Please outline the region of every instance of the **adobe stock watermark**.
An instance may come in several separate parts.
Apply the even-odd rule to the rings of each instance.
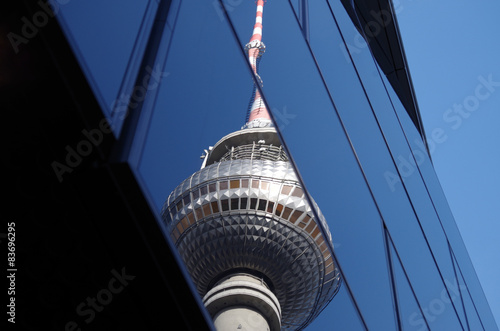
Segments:
[[[109,281],[106,288],[100,289],[94,297],[88,297],[78,305],[75,310],[78,316],[85,318],[83,322],[87,325],[94,321],[96,314],[103,311],[106,306],[110,305],[113,300],[114,296],[122,292],[135,277],[134,275],[130,275],[126,273],[125,267],[123,267],[119,273],[115,269],[111,270],[112,277]],[[81,331],[80,325],[75,321],[68,321],[65,326],[65,331]]]
[[[459,103],[455,103],[450,108],[446,109],[442,116],[443,121],[448,124],[449,129],[438,127],[434,128],[427,135],[427,143],[430,155],[434,153],[438,145],[448,141],[448,131],[453,131],[461,128],[466,119],[470,118],[480,107],[482,102],[490,98],[500,85],[500,81],[494,81],[491,73],[486,76],[481,75],[477,77],[478,83],[475,87],[473,93],[467,96]],[[423,143],[420,139],[415,139],[414,143],[418,148],[407,156],[399,155],[396,157],[397,167],[399,174],[389,171],[385,171],[383,175],[391,191],[394,192],[397,186],[401,181],[417,172],[418,166],[428,159],[426,149]]]
[[[121,120],[125,119],[129,109],[133,110],[137,108],[141,102],[145,100],[148,91],[156,90],[161,82],[162,78],[168,77],[171,73],[161,71],[161,67],[157,64],[154,69],[149,66],[146,67],[147,74],[144,77],[140,85],[135,85],[131,94],[122,93],[111,105],[111,109],[113,110],[113,116],[117,116]]]
[[[214,8],[221,22],[223,22],[226,18],[224,14],[224,8],[227,9],[225,10],[229,13],[233,11],[233,10],[243,2],[243,0],[222,0],[224,7],[222,5],[219,0],[215,0],[211,3]]]
[[[23,24],[19,33],[11,32],[7,33],[7,37],[16,54],[19,53],[21,45],[26,44],[32,39],[38,35],[39,31],[49,23],[50,19],[56,16],[59,12],[60,6],[68,4],[71,0],[61,0],[45,1],[41,0],[36,3],[41,9],[34,13],[30,20],[26,15],[21,18]]]
[[[274,116],[277,125],[280,132],[283,132],[287,126],[291,123],[291,120],[294,120],[297,116],[297,114],[289,113],[286,106],[284,106],[281,110],[277,108],[272,108],[272,113]]]
[[[59,182],[63,181],[64,175],[72,173],[74,169],[81,165],[85,157],[89,156],[93,151],[94,147],[98,147],[103,142],[106,135],[112,132],[113,128],[108,122],[106,118],[102,118],[97,127],[89,131],[84,129],[81,132],[84,137],[74,146],[66,145],[65,149],[66,155],[63,162],[53,161],[51,166]],[[113,115],[121,121],[125,119],[129,110],[133,110],[138,107],[141,102],[146,98],[147,92],[158,88],[162,78],[167,77],[169,73],[161,71],[158,64],[154,69],[148,66],[146,69],[147,73],[144,77],[140,85],[135,86],[131,94],[123,94],[112,103]]]
[[[408,318],[409,325],[416,327],[418,327],[418,331],[428,330],[427,325],[433,322],[448,309],[452,306],[452,302],[460,302],[460,290],[467,290],[466,286],[461,284],[458,286],[457,282],[453,283],[445,279],[445,283],[449,291],[449,296],[446,288],[442,289],[439,296],[433,299],[425,305],[422,306],[422,311],[419,310],[412,313]]]

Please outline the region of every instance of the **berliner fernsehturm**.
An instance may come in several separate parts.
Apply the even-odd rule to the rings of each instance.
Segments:
[[[301,330],[311,323],[338,291],[340,284],[339,272],[331,253],[331,236],[324,218],[318,209],[315,217],[288,157],[283,148],[258,88],[254,87],[254,92],[246,123],[241,130],[229,134],[216,143],[206,155],[201,169],[182,182],[169,196],[163,207],[162,216],[197,289],[214,321],[215,328],[220,331],[233,330]],[[255,26],[249,43],[245,46],[251,66],[259,84],[260,78],[257,73],[257,64],[266,49],[262,41],[262,24],[264,1],[258,0]]]

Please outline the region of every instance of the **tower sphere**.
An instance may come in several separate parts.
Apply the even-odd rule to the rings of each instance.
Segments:
[[[319,219],[315,218],[293,168],[284,152],[274,127],[245,129],[229,134],[216,144],[207,157],[206,166],[185,180],[169,195],[162,212],[170,233],[201,297],[203,297],[228,276],[234,274],[246,274],[260,280],[279,302],[279,317],[282,329],[301,329],[311,322],[337,292],[340,283],[339,272],[333,260],[327,242],[332,240],[326,223],[318,208]],[[327,237],[322,234],[320,226],[325,230]]]

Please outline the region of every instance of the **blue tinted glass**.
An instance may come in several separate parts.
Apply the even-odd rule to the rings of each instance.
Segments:
[[[294,9],[297,13],[300,11],[300,4],[304,1],[302,0],[291,0],[292,5]]]
[[[468,321],[467,314],[464,297],[467,290],[467,288],[465,287],[461,273],[460,267],[457,263],[456,259],[450,247],[450,255],[452,258],[453,263],[454,271],[457,276],[452,284],[453,288],[453,292],[451,297],[454,302],[458,301],[460,304],[460,308],[461,310],[459,315],[462,321],[462,325],[467,326],[470,330],[470,326]]]
[[[403,127],[417,164],[419,170],[425,180],[425,184],[446,234],[446,236],[455,254],[460,262],[460,267],[464,276],[467,280],[468,287],[471,288],[470,293],[476,294],[481,294],[482,290],[455,222],[450,210],[447,202],[432,165],[425,152],[425,148],[418,133],[409,118],[397,97],[391,89],[389,89],[390,95],[399,119]],[[495,322],[490,309],[486,300],[483,295],[476,295],[474,300],[483,319],[494,325]],[[438,129],[427,133],[429,148],[431,155],[438,146],[446,140],[443,140],[446,136],[439,135]],[[403,177],[403,181],[407,182],[413,177],[413,173],[411,176]],[[460,303],[457,301],[457,312],[460,313]],[[448,281],[454,278],[446,276]],[[438,254],[443,253],[440,250]],[[453,291],[450,291],[451,296]]]
[[[410,200],[412,195],[417,196],[425,193],[425,187],[420,183],[414,185],[410,188],[398,184],[399,192],[394,192],[393,187],[389,188],[383,174],[390,172],[394,174],[395,178],[400,178],[401,169],[396,169],[394,155],[409,155],[410,151],[404,141],[402,133],[392,111],[390,102],[367,46],[364,52],[360,52],[358,59],[354,61],[363,84],[364,91],[356,80],[356,73],[345,75],[326,75],[328,84],[335,87],[331,89],[340,115],[353,144],[383,218],[390,232],[394,234],[396,245],[401,250],[404,261],[419,259],[421,264],[428,266],[427,278],[431,279],[432,286],[421,283],[421,270],[411,269],[410,278],[420,289],[419,294],[423,301],[431,302],[436,294],[445,288],[444,280],[453,276],[450,258],[446,253],[435,255],[431,249],[435,245],[437,252],[446,247],[446,242],[437,218],[432,212],[432,205],[429,199],[418,201],[419,205]],[[336,2],[333,6],[346,40],[360,38],[340,5]],[[440,317],[441,323],[450,323],[456,325],[457,319],[452,308]],[[434,217],[428,221],[426,228],[422,229],[417,217],[428,218],[429,215]],[[415,257],[415,251],[404,246],[410,241],[419,248],[420,256]],[[349,85],[349,97],[334,91],[343,91],[341,83]],[[388,109],[394,118],[379,118],[374,115],[387,113]],[[335,61],[337,73],[343,62],[350,64],[344,57],[344,61]],[[435,237],[429,239],[424,231],[437,231]],[[439,262],[443,262],[444,276],[438,268]],[[344,56],[347,49],[344,45]],[[400,131],[391,132],[395,128]],[[369,96],[369,103],[365,96]],[[339,49],[343,46],[340,42]],[[319,55],[318,60],[322,63]],[[415,193],[410,194],[409,190]]]
[[[420,135],[411,121],[400,101],[392,89],[388,89],[391,100],[399,122],[404,130],[406,140],[410,145],[413,156],[409,155],[406,160],[413,158],[419,168],[413,167],[401,176],[404,182],[408,177],[418,174],[418,169],[425,180],[425,184],[439,216],[444,229],[448,238],[453,245],[460,245],[462,250],[465,249],[462,242],[459,232],[450,210],[446,199],[437,178],[430,159],[428,155],[424,144]],[[427,138],[431,155],[437,145]],[[386,87],[389,84],[386,78],[382,77]],[[402,167],[404,160],[398,159]],[[440,141],[444,142],[447,136],[444,136]]]
[[[470,293],[465,293],[463,294],[464,300],[464,304],[466,308],[467,312],[467,320],[469,325],[469,329],[472,330],[487,330],[489,329],[485,329],[480,320],[477,314],[476,308],[473,303],[469,294]]]
[[[428,330],[428,323],[424,314],[415,297],[399,258],[396,252],[393,243],[388,236],[388,242],[393,276],[396,290],[397,304],[400,320],[400,324],[404,330]]]
[[[155,100],[149,100],[152,113],[150,118],[139,133],[145,135],[145,144],[140,149],[140,157],[139,170],[148,189],[151,193],[156,209],[159,211],[170,191],[200,168],[202,161],[198,156],[224,136],[240,129],[244,123],[246,109],[251,95],[252,81],[239,47],[235,42],[227,23],[219,8],[211,2],[205,3],[184,2],[180,7],[175,28],[168,51],[168,56],[160,70],[164,76],[157,90],[157,94]],[[217,44],[217,51],[213,51],[213,46]],[[203,22],[203,24],[193,24],[193,22]],[[252,27],[251,18],[248,24]],[[248,16],[252,16],[253,10]]]
[[[58,1],[52,0],[51,2],[75,53],[98,100],[108,119],[113,123],[113,108],[120,102],[127,103],[133,87],[155,14],[158,5],[156,1],[119,0],[105,1],[92,0],[84,1]]]
[[[469,285],[471,282],[464,279],[463,268],[458,264],[456,256],[453,253],[453,259],[456,270],[458,281],[456,292],[458,298],[460,294],[463,305],[466,318],[466,323],[468,323],[470,330],[496,330],[498,327],[487,303],[481,301],[482,298],[478,298],[478,294],[473,297],[474,289],[471,289]]]
[[[457,296],[462,300],[464,308],[466,319],[466,323],[470,330],[486,330],[490,327],[494,330],[494,326],[492,325],[486,328],[478,315],[477,310],[478,308],[472,300],[470,294],[469,289],[466,284],[462,276],[460,268],[455,259],[454,258],[455,265],[457,272],[458,277],[457,292]]]
[[[399,174],[389,172],[383,173],[389,187],[394,188],[392,178],[402,178],[404,187],[411,202],[430,248],[434,259],[448,291],[447,295],[451,296],[455,276],[448,248],[448,242],[441,221],[434,203],[429,195],[427,186],[417,164],[430,163],[426,151],[417,151],[412,153],[405,134],[398,119],[385,89],[392,89],[391,85],[385,86],[379,75],[372,75],[364,78],[364,85],[368,92],[372,94],[371,100],[379,124],[382,129],[389,148],[393,151],[392,156],[396,162]],[[460,301],[452,301],[452,307],[458,315],[463,314]],[[370,56],[362,60],[359,54],[354,63],[364,62],[376,65]],[[363,77],[366,70],[360,70],[361,77]],[[380,69],[375,68],[376,72],[381,73]],[[401,115],[407,117],[406,112]]]
[[[308,326],[306,330],[342,330],[357,331],[366,330],[359,318],[357,311],[347,291],[345,286],[342,286],[332,302],[325,309],[315,320],[315,321]]]

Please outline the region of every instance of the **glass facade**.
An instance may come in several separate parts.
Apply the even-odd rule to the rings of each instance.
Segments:
[[[370,36],[360,34],[340,1],[325,1],[268,1],[265,6],[263,40],[267,47],[259,69],[263,82],[262,93],[282,142],[303,187],[319,206],[332,234],[334,253],[341,273],[342,285],[334,299],[307,329],[314,330],[336,329],[363,330],[497,330],[496,325],[434,171],[421,136],[364,40]],[[244,125],[254,78],[243,48],[250,36],[255,10],[254,1],[231,0],[195,1],[131,1],[96,6],[93,1],[58,4],[59,19],[103,110],[103,114],[113,125],[115,136],[132,141],[125,154],[151,206],[158,214],[170,192],[199,169],[202,163],[199,157],[222,137]],[[222,211],[240,209],[264,210],[298,220],[303,215],[295,215],[281,205],[243,195],[218,202],[209,200],[191,212],[186,210],[192,201],[211,194],[251,187],[266,192],[275,191],[287,196],[298,196],[304,193],[289,185],[264,180],[258,181],[238,174],[237,178],[207,184],[181,198],[166,214],[180,220],[176,228],[165,234],[165,240],[175,240],[196,219]],[[135,121],[128,131],[122,128],[125,120]]]

